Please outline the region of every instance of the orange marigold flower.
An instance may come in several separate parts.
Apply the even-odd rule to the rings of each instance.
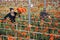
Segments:
[[[27,35],[26,40],[29,40],[30,38],[30,36],[28,36]]]
[[[13,36],[9,35],[8,36],[8,40],[14,40]]]
[[[22,40],[22,37],[20,37],[19,40]]]
[[[50,39],[48,40],[54,40],[54,34],[50,34]]]
[[[1,20],[0,20],[1,23],[3,21]]]
[[[27,33],[25,32],[20,33],[24,36],[26,36]]]
[[[6,26],[4,27],[8,29],[9,27],[10,26]]]
[[[39,28],[37,26],[35,29],[35,32],[37,32]]]
[[[60,30],[58,30],[58,33],[60,33]]]

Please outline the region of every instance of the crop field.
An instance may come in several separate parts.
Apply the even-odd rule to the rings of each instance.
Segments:
[[[29,11],[28,5],[29,5],[27,0],[17,0],[13,1],[15,0],[10,1],[2,0],[4,1],[1,0],[0,3],[0,40],[60,40],[60,0],[46,0],[46,11],[49,15],[50,13],[51,18],[46,18],[43,20],[39,19],[41,18],[40,13],[43,9],[44,7],[44,0],[40,1],[42,0],[31,0],[31,6]],[[17,11],[18,6],[19,7],[22,7],[26,9],[26,12],[24,12],[18,15],[20,15],[20,19],[18,16],[14,19],[17,21],[13,23],[16,25],[12,26],[13,24],[11,21],[11,19],[10,21],[8,17],[6,20],[3,20],[5,15],[9,12],[9,8],[12,7],[13,7],[15,12],[19,13]],[[30,11],[30,25],[29,22],[29,15],[28,17],[29,13]]]

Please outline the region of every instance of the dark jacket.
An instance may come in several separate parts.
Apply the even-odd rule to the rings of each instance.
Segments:
[[[15,20],[17,13],[15,11],[14,14],[16,16],[12,16],[11,13],[8,13],[4,18],[5,20],[8,16],[10,18],[11,22],[15,22]]]
[[[44,18],[48,16],[49,15],[45,12],[40,12],[41,19],[42,18]]]

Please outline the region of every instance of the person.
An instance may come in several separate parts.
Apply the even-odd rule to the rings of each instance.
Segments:
[[[4,17],[5,20],[8,16],[9,18],[11,21],[11,22],[15,22],[15,20],[17,13],[13,11],[15,10],[12,8],[10,8],[10,12]]]
[[[44,9],[44,10],[40,12],[40,18],[44,20],[44,19],[48,17],[49,19],[50,17],[50,16],[46,11],[46,9]]]

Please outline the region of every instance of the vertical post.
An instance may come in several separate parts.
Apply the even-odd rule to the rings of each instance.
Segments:
[[[14,1],[16,7],[17,5],[17,0],[11,0]]]
[[[30,10],[31,4],[31,0],[28,0],[28,23],[30,26],[31,22],[31,17]],[[28,31],[29,36],[30,36],[30,32]],[[30,28],[30,30],[31,30],[31,29]]]
[[[44,0],[44,7],[46,10],[46,0]]]
[[[30,16],[30,12],[31,0],[28,0],[28,4],[29,2],[28,7],[28,19],[29,25],[31,21]]]
[[[54,4],[54,0],[52,0],[52,6]]]

